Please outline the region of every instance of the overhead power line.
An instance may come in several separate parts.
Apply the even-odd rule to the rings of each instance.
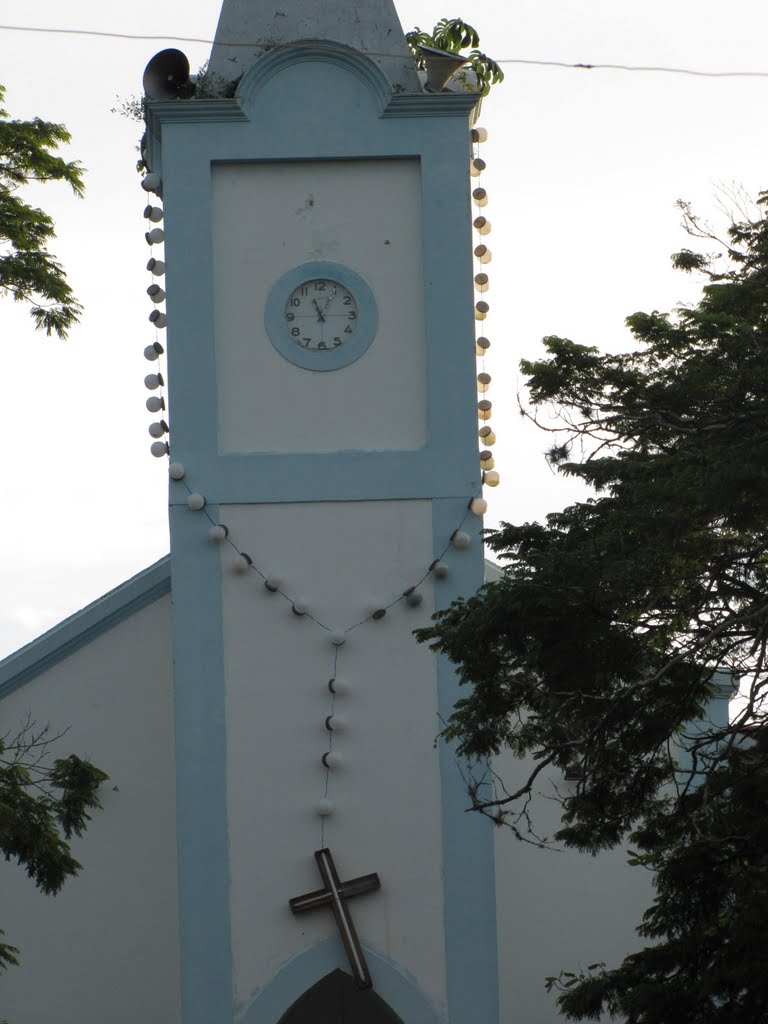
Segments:
[[[574,62],[517,58],[496,59],[497,64],[550,67],[578,70],[610,70],[630,72],[674,74],[708,78],[768,78],[768,71],[710,71],[667,66]],[[188,43],[212,45],[214,41],[208,38],[174,35],[127,33],[84,29],[12,25],[0,25],[0,30],[6,31],[92,37],[96,38],[146,41]],[[276,44],[267,40],[226,42],[225,46],[249,48],[268,46],[272,49],[278,49],[282,46],[293,46],[297,44]],[[392,53],[369,51],[368,56],[401,58],[403,53]]]

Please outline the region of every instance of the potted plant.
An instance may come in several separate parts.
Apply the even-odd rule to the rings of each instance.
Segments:
[[[455,73],[467,90],[476,90],[482,97],[489,93],[491,86],[502,81],[505,75],[499,65],[479,49],[479,34],[473,27],[460,19],[443,18],[437,23],[431,32],[424,32],[418,27],[406,34],[406,40],[413,55],[417,69],[428,71],[427,88],[431,91],[442,91],[449,78]],[[467,47],[472,47],[469,53],[462,53]]]

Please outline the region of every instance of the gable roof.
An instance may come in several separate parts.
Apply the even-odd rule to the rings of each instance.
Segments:
[[[0,700],[124,620],[171,591],[170,556],[168,555],[107,593],[0,662]]]

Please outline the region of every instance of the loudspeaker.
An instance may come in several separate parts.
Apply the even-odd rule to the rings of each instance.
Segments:
[[[448,81],[455,72],[467,62],[466,58],[459,55],[427,46],[423,45],[418,47],[424,58],[427,75],[426,89],[430,92],[442,92]]]
[[[143,86],[146,96],[152,100],[165,100],[188,97],[194,92],[194,83],[190,81],[190,67],[188,59],[181,50],[170,48],[159,52],[146,65],[143,77]]]

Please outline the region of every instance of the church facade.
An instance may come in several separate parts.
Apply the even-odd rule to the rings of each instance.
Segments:
[[[153,64],[145,156],[150,207],[162,212],[163,259],[151,259],[159,352],[167,346],[168,414],[161,370],[146,378],[160,416],[155,452],[169,457],[171,554],[0,665],[4,722],[26,716],[69,728],[65,743],[109,773],[101,811],[75,850],[86,869],[54,900],[39,895],[11,865],[2,865],[3,928],[23,952],[23,964],[0,979],[0,1011],[14,1024],[126,1024],[141,1019],[178,1024],[300,1024],[304,1021],[424,1024],[545,1024],[558,1020],[543,977],[629,948],[645,895],[618,855],[597,861],[528,848],[467,810],[464,768],[436,736],[460,693],[451,666],[414,641],[411,633],[458,596],[472,594],[483,582],[469,178],[469,134],[478,96],[463,89],[429,92],[415,73],[391,0],[348,5],[289,0],[278,11],[261,0],[225,0],[208,72],[209,95],[163,98],[163,81],[176,88],[177,65]]]

